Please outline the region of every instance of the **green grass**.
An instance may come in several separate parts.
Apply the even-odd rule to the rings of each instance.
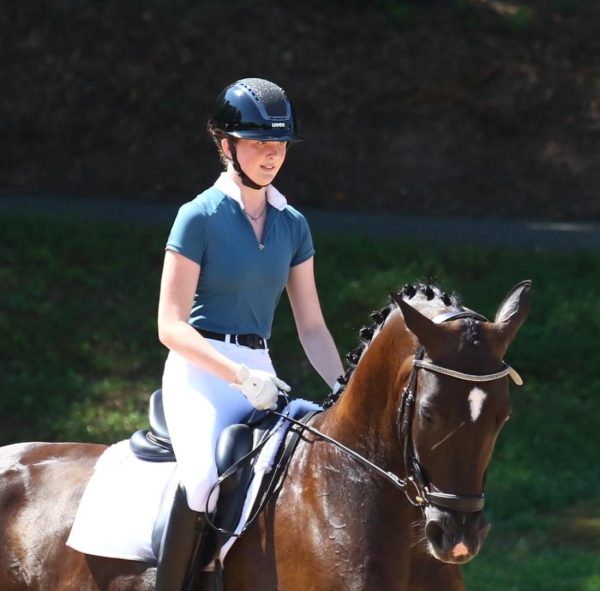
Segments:
[[[600,256],[589,254],[530,253],[470,248],[436,248],[415,244],[315,236],[317,276],[325,316],[343,354],[358,344],[357,330],[369,320],[369,312],[386,303],[388,292],[407,282],[432,279],[448,291],[460,293],[464,304],[491,317],[510,287],[526,277],[535,281],[531,314],[506,358],[525,378],[525,387],[513,389],[513,416],[499,440],[488,478],[488,511],[494,526],[482,554],[464,569],[469,589],[491,591],[600,591],[600,472],[597,468],[600,377],[598,278],[600,274]],[[156,336],[156,311],[163,247],[168,228],[147,228],[41,219],[3,218],[0,263],[0,444],[35,439],[115,442],[145,423],[147,397],[160,382],[165,353]],[[289,307],[284,296],[276,317],[272,351],[280,376],[292,384],[295,395],[321,400],[327,391],[306,361],[296,338]]]

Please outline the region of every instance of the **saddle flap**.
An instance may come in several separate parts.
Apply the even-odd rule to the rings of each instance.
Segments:
[[[230,470],[236,463],[253,450],[253,431],[247,424],[236,424],[228,427],[223,431],[218,440],[215,452],[215,460],[219,476],[225,476],[219,485],[219,496],[215,521],[216,526],[228,531],[234,530],[240,518],[245,500],[247,488],[252,478],[252,461],[242,462],[234,469]]]

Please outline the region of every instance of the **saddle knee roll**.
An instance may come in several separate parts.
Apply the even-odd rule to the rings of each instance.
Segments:
[[[237,526],[244,504],[247,486],[250,482],[252,470],[252,462],[248,461],[240,464],[238,468],[233,470],[222,482],[219,487],[219,495],[217,515],[217,526],[230,531]],[[236,424],[228,427],[223,431],[217,443],[215,454],[215,460],[218,474],[221,476],[238,461],[253,450],[253,430],[246,424]]]

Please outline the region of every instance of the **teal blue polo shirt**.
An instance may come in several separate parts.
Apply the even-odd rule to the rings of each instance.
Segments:
[[[181,207],[169,235],[166,248],[181,254],[200,265],[201,271],[190,317],[190,324],[198,328],[222,333],[257,334],[266,339],[270,337],[275,309],[289,277],[290,268],[305,261],[314,255],[314,248],[308,224],[303,215],[287,204],[284,197],[272,186],[267,188],[268,201],[263,243],[259,244],[239,198],[239,190],[233,182],[222,175],[215,185]]]

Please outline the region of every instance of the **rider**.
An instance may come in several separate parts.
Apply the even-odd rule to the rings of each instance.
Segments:
[[[181,536],[181,516],[189,511],[202,530],[206,520],[204,510],[214,511],[217,495],[207,496],[217,477],[213,454],[218,436],[226,426],[239,421],[253,409],[273,409],[279,390],[290,390],[276,375],[267,349],[275,309],[282,292],[286,287],[300,340],[310,362],[331,388],[344,368],[321,311],[313,270],[314,249],[307,221],[271,183],[284,163],[289,143],[300,140],[293,108],[284,90],[270,81],[249,77],[227,86],[218,97],[213,117],[208,121],[208,130],[216,145],[225,169],[214,185],[180,208],[167,241],[160,292],[158,323],[160,341],[170,350],[163,373],[164,410],[178,464],[179,475],[184,491],[176,501],[167,525],[157,573],[157,591],[180,591],[193,549],[195,532]]]

